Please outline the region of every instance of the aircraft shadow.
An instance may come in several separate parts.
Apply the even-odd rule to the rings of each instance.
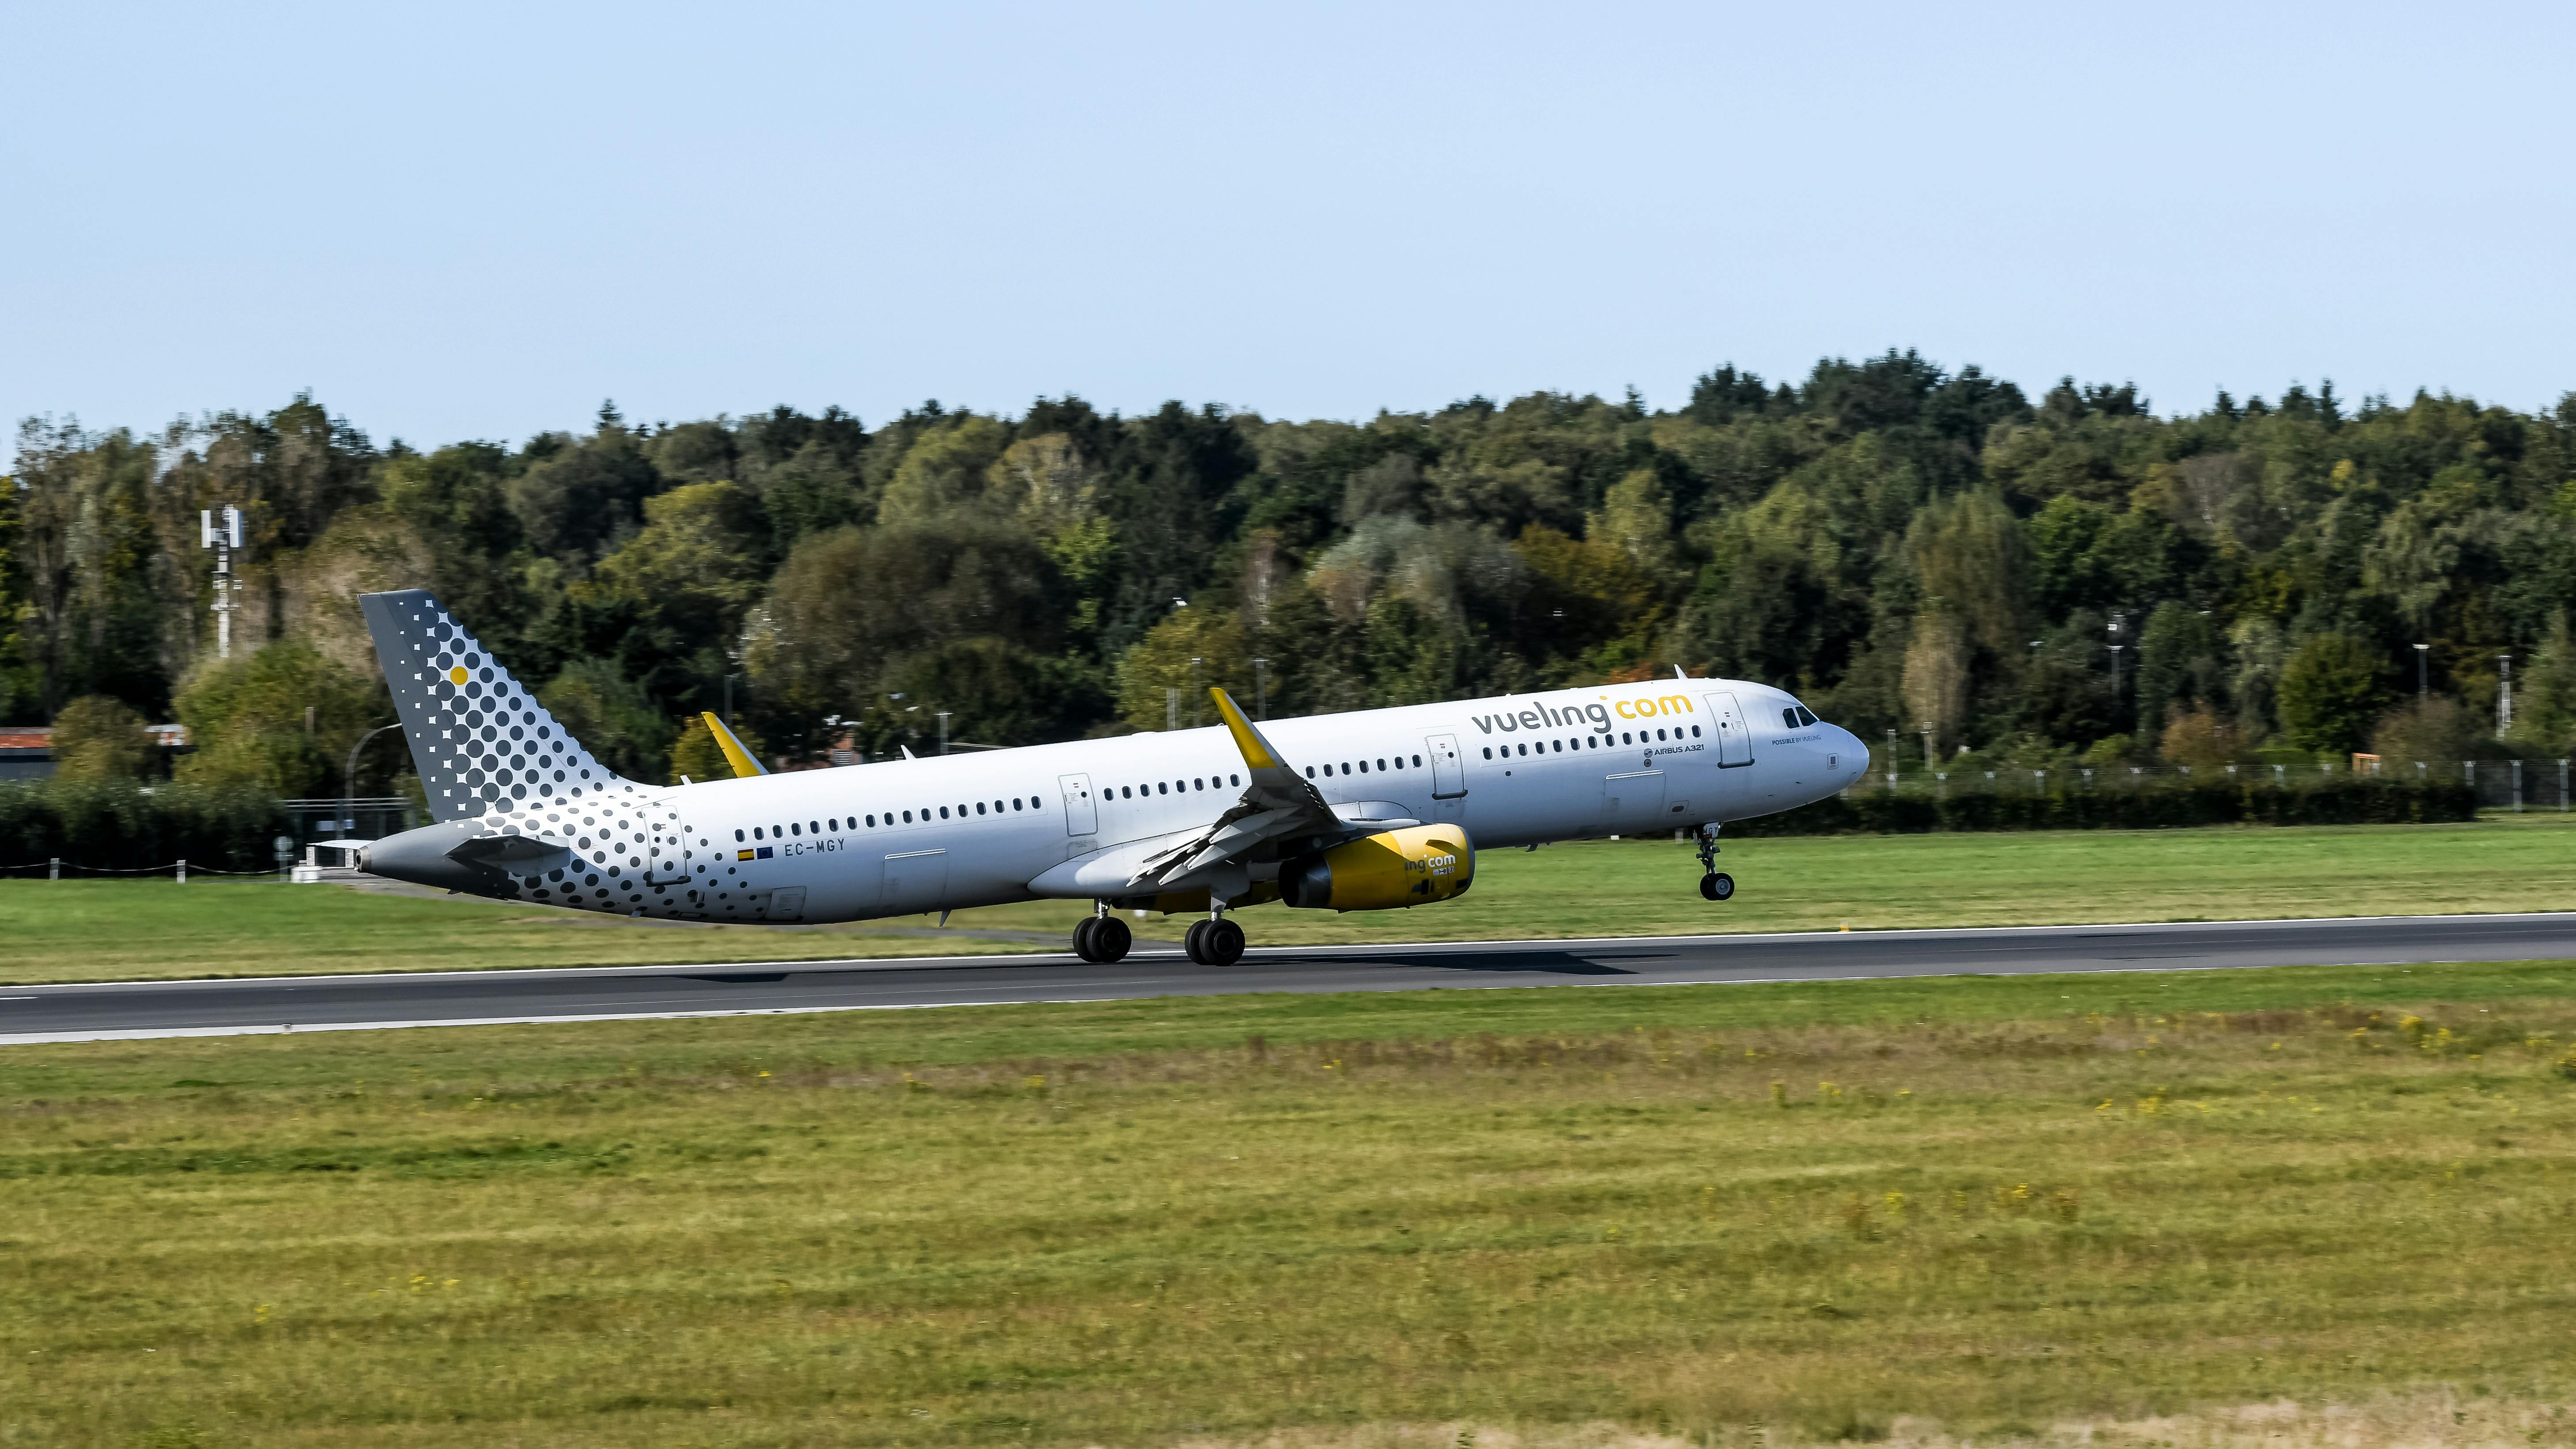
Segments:
[[[1495,953],[1489,956],[1454,953],[1410,955],[1370,955],[1365,964],[1409,966],[1448,970],[1595,976],[1631,976],[1638,972],[1605,963],[1609,959],[1666,959],[1662,957],[1605,958],[1581,956],[1561,951]]]

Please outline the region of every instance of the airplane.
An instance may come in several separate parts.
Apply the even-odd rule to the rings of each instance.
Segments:
[[[1231,912],[1264,903],[1341,912],[1406,908],[1459,898],[1472,886],[1477,851],[1674,830],[1697,840],[1704,898],[1725,901],[1735,885],[1716,865],[1723,824],[1802,806],[1845,789],[1868,770],[1866,745],[1777,688],[1744,680],[1672,678],[1255,723],[1220,689],[1209,689],[1216,726],[804,771],[766,773],[715,715],[705,715],[736,777],[661,786],[621,778],[602,765],[426,590],[359,596],[434,822],[359,846],[356,863],[368,873],[485,897],[652,918],[739,923],[833,923],[1053,898],[1093,902],[1071,943],[1084,961],[1117,962],[1133,944],[1122,910],[1198,915],[1184,942],[1192,962],[1225,967],[1241,959],[1247,938]]]

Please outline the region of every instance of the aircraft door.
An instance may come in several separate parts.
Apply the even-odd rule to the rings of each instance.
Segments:
[[[1610,774],[1604,777],[1602,797],[1602,819],[1605,824],[1650,825],[1657,823],[1663,813],[1666,784],[1665,772],[1657,769]]]
[[[1083,836],[1096,834],[1098,829],[1096,803],[1093,796],[1091,783],[1087,774],[1069,774],[1060,777],[1060,788],[1063,796],[1068,836]]]
[[[880,909],[891,915],[936,909],[943,903],[947,881],[948,858],[944,848],[890,854],[883,858],[883,892]]]
[[[1467,792],[1463,763],[1454,735],[1428,736],[1426,743],[1430,756],[1434,782],[1432,794],[1435,799],[1450,799],[1463,797]]]
[[[1703,695],[1704,702],[1708,705],[1717,735],[1717,763],[1721,768],[1753,764],[1751,736],[1735,697],[1730,691]]]
[[[644,880],[649,885],[686,884],[690,879],[693,854],[688,847],[685,827],[674,811],[665,810],[657,813],[647,810],[647,861]]]

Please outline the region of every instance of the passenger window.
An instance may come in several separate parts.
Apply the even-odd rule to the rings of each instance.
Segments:
[[[1633,740],[1630,734],[1623,732],[1621,738],[1623,744],[1632,744]]]
[[[745,837],[744,831],[740,829],[736,829],[734,833],[738,843],[744,841]]]
[[[982,814],[987,813],[983,802],[975,802],[975,813]]]
[[[800,837],[804,832],[801,824],[797,824],[791,823],[791,833]]]
[[[1204,790],[1206,787],[1204,779],[1193,777],[1193,789]]]
[[[1359,762],[1359,773],[1367,773],[1369,770],[1369,762],[1365,759]]]
[[[758,840],[765,838],[761,827],[754,827],[753,832],[753,839]]]
[[[1231,774],[1227,777],[1230,785],[1239,787],[1241,782],[1238,776]]]
[[[1418,754],[1412,757],[1412,764],[1414,768],[1422,768],[1422,757]]]
[[[875,828],[876,822],[872,813],[864,817],[867,828]]]
[[[1485,759],[1490,760],[1493,758],[1493,751],[1491,747],[1484,747],[1482,752]]]
[[[1697,725],[1693,725],[1690,732],[1692,738],[1699,738],[1701,734],[1701,728]]]
[[[1159,782],[1156,786],[1158,793],[1169,794],[1168,786]]]
[[[950,812],[949,807],[938,807],[938,812],[939,818],[944,819],[950,818]]]
[[[1529,748],[1527,744],[1523,744],[1518,747],[1518,751],[1521,756],[1527,756],[1529,752]]]
[[[1316,771],[1314,767],[1310,766],[1305,769],[1306,776],[1310,779],[1316,778]]]

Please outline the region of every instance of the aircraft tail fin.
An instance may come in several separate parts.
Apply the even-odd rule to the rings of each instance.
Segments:
[[[645,788],[606,769],[560,726],[532,692],[505,669],[425,590],[361,594],[360,602],[433,817],[441,822],[635,792]]]

